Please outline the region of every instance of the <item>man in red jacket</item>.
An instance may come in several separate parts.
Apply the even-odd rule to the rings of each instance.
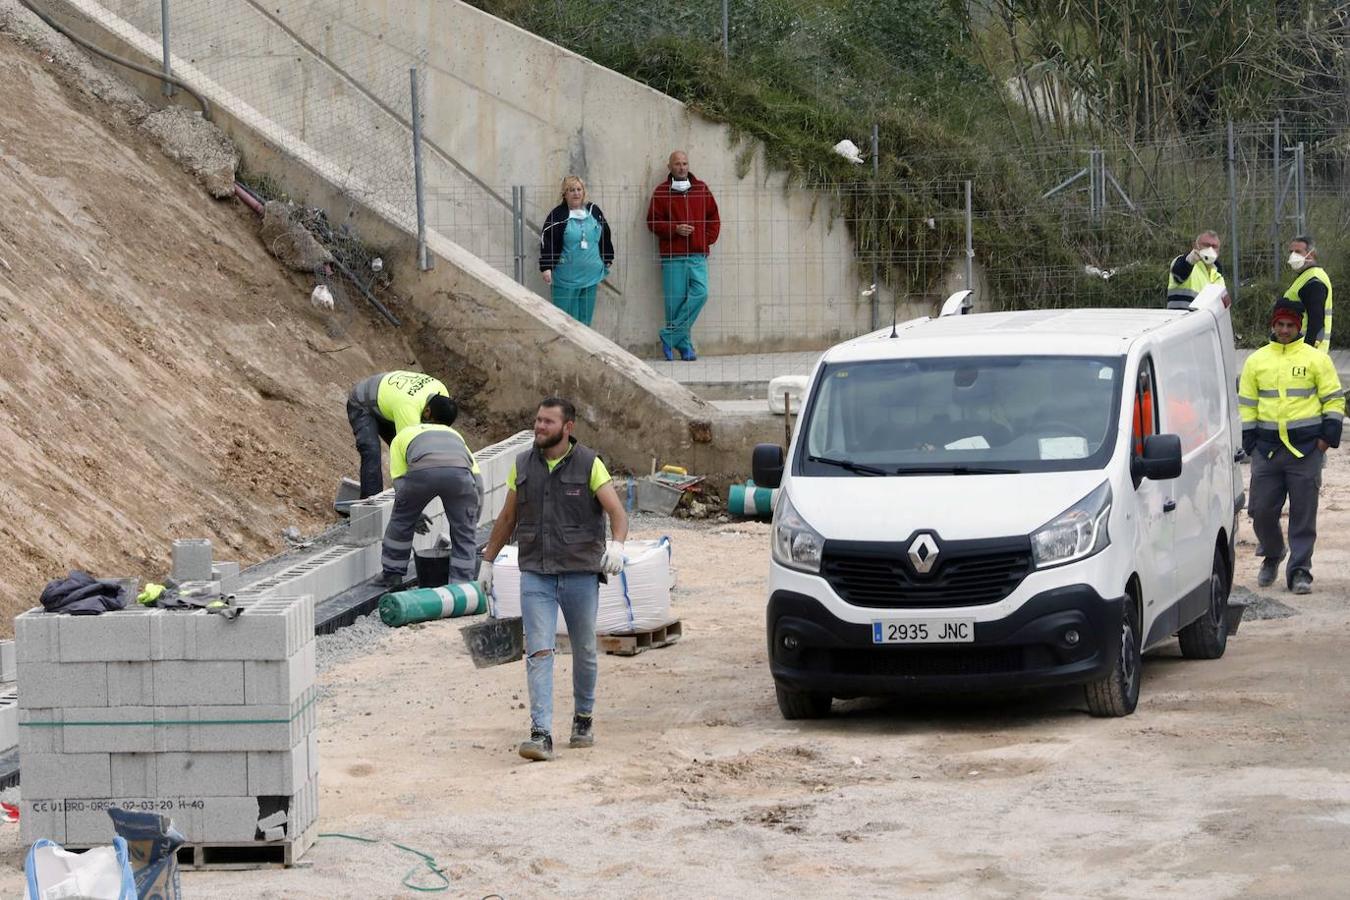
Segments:
[[[657,235],[662,265],[662,279],[665,304],[665,326],[660,333],[663,354],[667,360],[673,359],[673,351],[678,350],[684,360],[697,359],[690,331],[707,299],[707,254],[719,236],[720,220],[717,205],[707,184],[690,174],[687,153],[678,150],[671,153],[668,162],[669,177],[654,189],[646,218],[649,229]]]

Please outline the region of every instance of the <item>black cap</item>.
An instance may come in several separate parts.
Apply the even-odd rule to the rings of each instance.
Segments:
[[[432,396],[426,404],[429,414],[430,421],[447,426],[452,425],[458,416],[458,406],[455,400],[449,397],[437,394]]]

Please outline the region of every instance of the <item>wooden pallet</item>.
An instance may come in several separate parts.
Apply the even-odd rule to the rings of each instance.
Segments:
[[[678,642],[682,636],[682,623],[677,619],[654,628],[625,634],[607,634],[597,635],[597,648],[608,654],[623,656],[633,656],[650,649],[662,647]],[[571,645],[567,635],[558,635],[557,640],[557,648],[560,653],[571,653]]]
[[[183,843],[175,852],[180,869],[203,870],[248,870],[264,868],[294,866],[314,843],[317,836],[317,822],[294,841],[194,842]],[[89,848],[66,845],[67,850],[83,850]]]

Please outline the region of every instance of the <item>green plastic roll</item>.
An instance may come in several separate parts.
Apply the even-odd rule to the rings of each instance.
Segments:
[[[733,515],[751,517],[765,517],[772,514],[776,490],[764,487],[756,486],[752,481],[744,485],[734,484],[730,486],[728,497],[728,511]]]
[[[487,611],[487,599],[478,583],[469,582],[446,585],[442,587],[415,589],[389,593],[382,596],[379,603],[380,618],[385,625],[392,627],[444,618],[483,614]]]

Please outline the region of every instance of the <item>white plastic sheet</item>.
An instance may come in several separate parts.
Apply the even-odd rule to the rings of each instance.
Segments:
[[[625,569],[621,575],[600,586],[596,634],[620,634],[656,628],[672,620],[670,595],[675,576],[671,561],[671,544],[668,536],[656,541],[628,540],[625,544]],[[493,562],[494,577],[495,615],[502,618],[520,615],[520,577],[516,545],[507,545]],[[560,612],[557,633],[567,634],[566,624]]]

